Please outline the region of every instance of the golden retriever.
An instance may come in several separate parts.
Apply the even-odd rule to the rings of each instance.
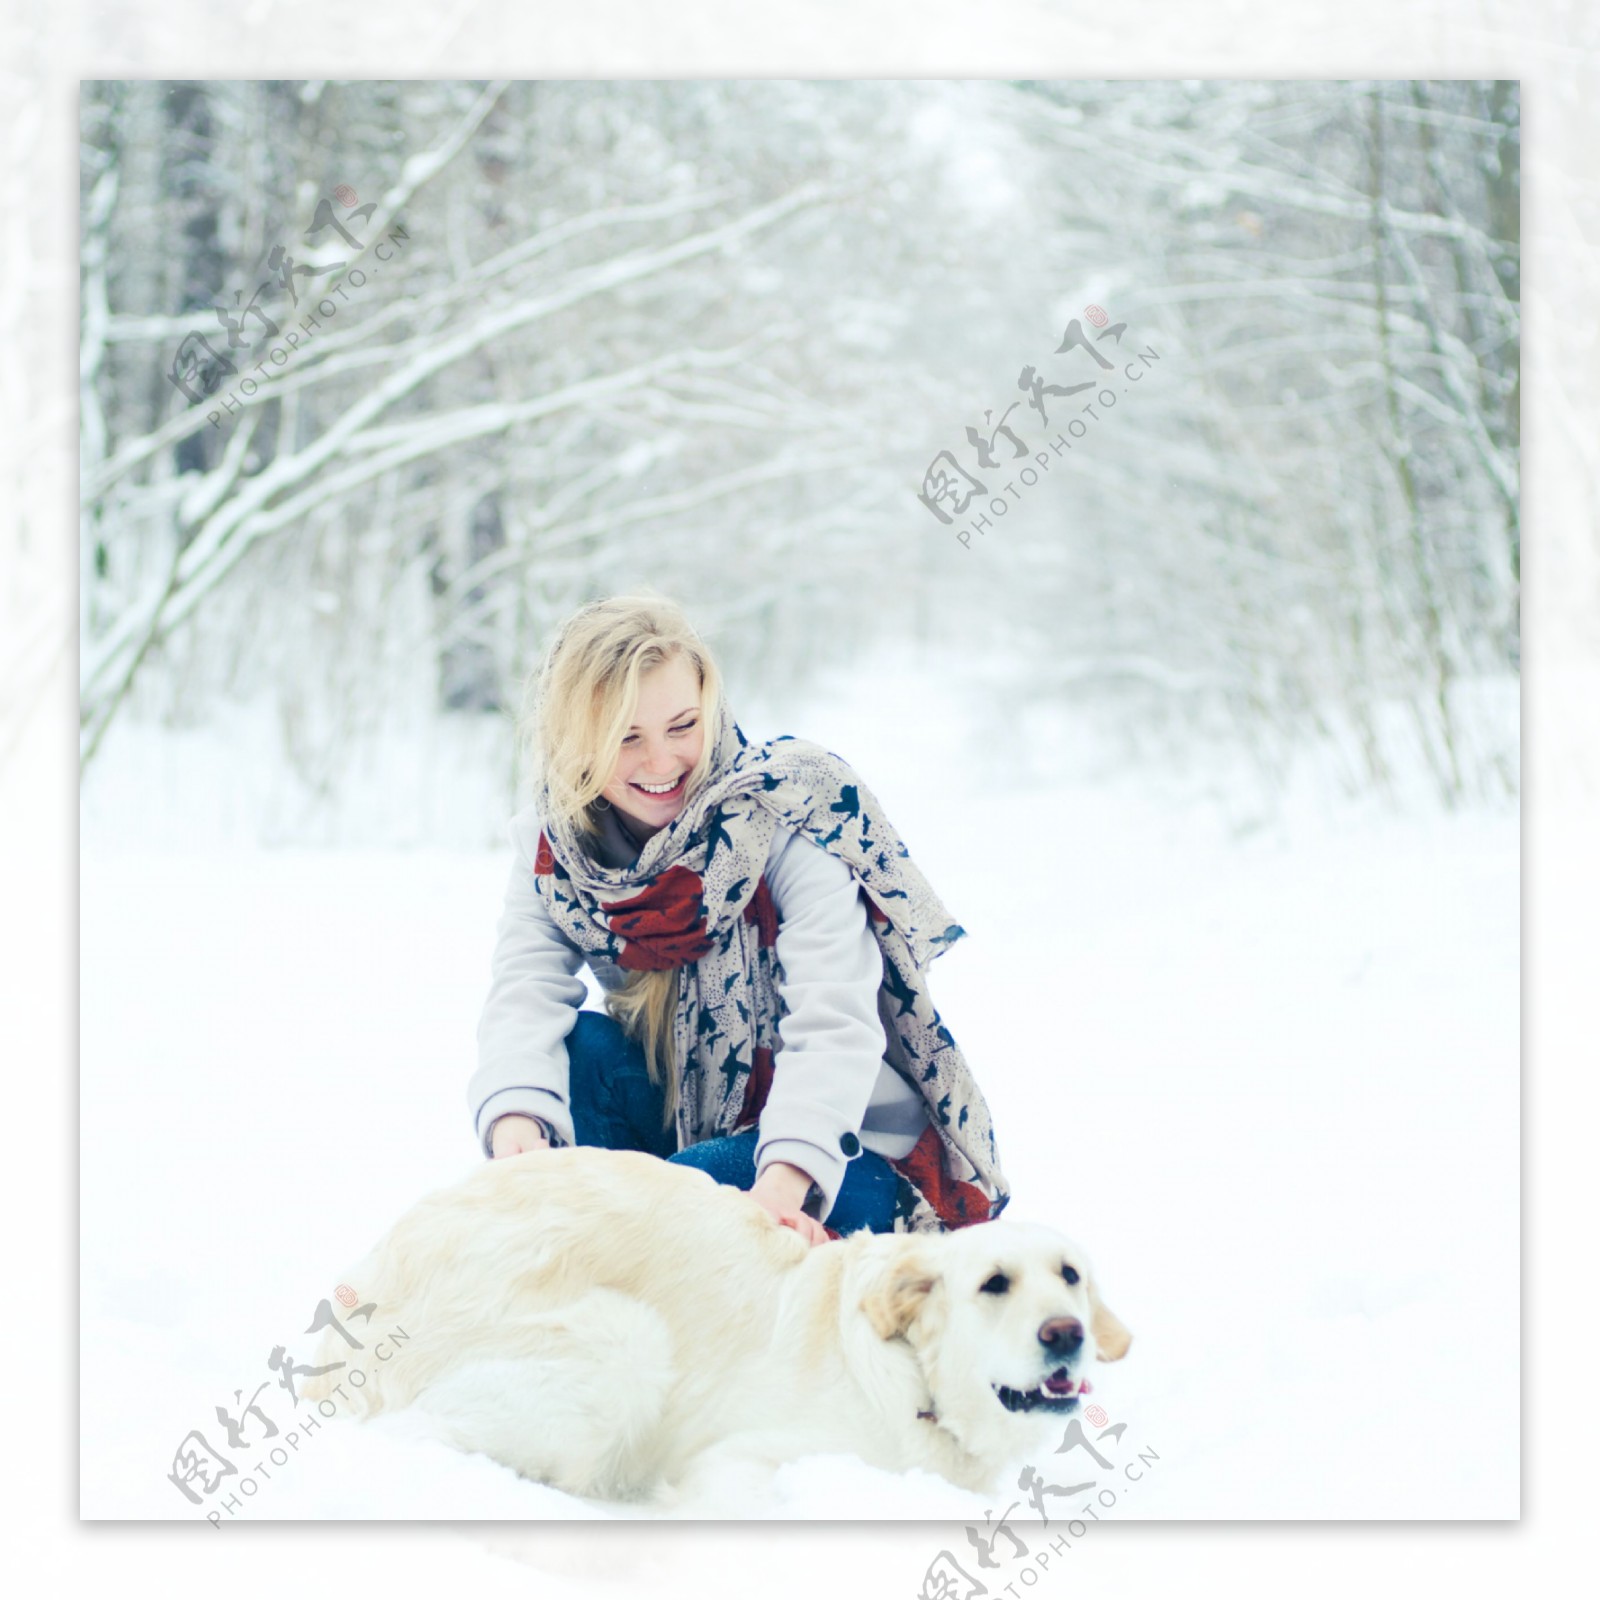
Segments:
[[[357,1417],[408,1408],[425,1433],[573,1494],[677,1507],[804,1454],[848,1451],[890,1472],[926,1468],[963,1487],[984,1490],[1078,1406],[1090,1362],[1120,1359],[1131,1336],[1100,1298],[1082,1251],[1049,1228],[999,1220],[944,1234],[857,1234],[811,1248],[742,1193],[698,1171],[641,1154],[577,1146],[488,1161],[463,1182],[422,1199],[346,1279],[386,1326],[402,1328],[409,1342],[344,1397]],[[349,1351],[330,1327],[315,1365],[340,1361]],[[302,1390],[313,1401],[333,1393],[336,1375],[312,1378]]]

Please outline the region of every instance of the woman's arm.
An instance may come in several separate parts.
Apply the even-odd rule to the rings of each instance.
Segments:
[[[876,1001],[883,976],[882,954],[869,926],[859,888],[845,864],[801,835],[794,835],[768,869],[768,884],[781,920],[776,943],[786,1014],[778,1026],[783,1048],[775,1056],[772,1086],[760,1117],[757,1153],[758,1183],[777,1162],[810,1176],[821,1192],[820,1204],[808,1209],[824,1221],[832,1209],[850,1157],[860,1151],[860,1127],[883,1060],[885,1041]]]
[[[584,957],[555,924],[534,890],[533,859],[540,825],[530,811],[512,821],[514,858],[491,963],[491,985],[477,1028],[479,1064],[468,1085],[468,1100],[483,1153],[491,1154],[491,1127],[496,1118],[510,1113],[539,1118],[552,1130],[558,1143],[575,1143],[568,1101],[569,1071],[565,1042],[587,990],[577,974]]]

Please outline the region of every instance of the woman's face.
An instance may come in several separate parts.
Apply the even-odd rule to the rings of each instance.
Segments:
[[[624,737],[611,778],[601,793],[623,814],[637,836],[648,837],[669,824],[683,808],[688,776],[701,756],[705,735],[700,712],[700,681],[694,664],[680,653],[640,679],[638,702],[632,727]]]

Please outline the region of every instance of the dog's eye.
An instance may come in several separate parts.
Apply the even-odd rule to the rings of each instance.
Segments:
[[[1063,1264],[1062,1274],[1065,1281],[1069,1286],[1077,1284],[1080,1280],[1079,1274],[1076,1269],[1069,1264]]]
[[[997,1272],[981,1285],[981,1292],[998,1295],[1006,1292],[1009,1287],[1009,1279],[1005,1274]]]

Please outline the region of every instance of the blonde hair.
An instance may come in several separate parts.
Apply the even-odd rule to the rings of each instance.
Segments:
[[[676,603],[656,593],[639,593],[596,600],[584,606],[562,624],[530,684],[523,717],[523,738],[548,794],[546,822],[567,823],[591,841],[600,835],[596,804],[609,780],[636,711],[640,682],[647,674],[672,661],[685,658],[699,673],[703,747],[685,788],[686,803],[705,779],[713,758],[722,681],[713,656]],[[605,996],[606,1011],[640,1044],[651,1080],[663,1089],[663,1126],[671,1126],[677,1108],[678,1072],[672,1050],[679,972],[675,969],[629,973],[623,989]]]

